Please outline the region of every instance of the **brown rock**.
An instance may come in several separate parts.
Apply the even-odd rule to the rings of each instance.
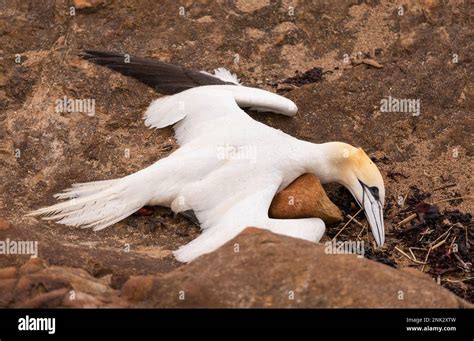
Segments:
[[[277,194],[273,200],[269,210],[270,217],[280,219],[310,218],[313,217],[321,218],[324,222],[330,224],[338,222],[342,220],[342,213],[330,200],[327,196],[318,178],[311,174],[304,174],[291,183],[288,187]]]
[[[36,257],[32,257],[20,267],[19,272],[22,275],[34,273],[43,269],[47,267],[47,265],[45,261],[41,259]]]
[[[124,306],[123,300],[119,298],[118,291],[111,288],[110,283],[110,276],[106,276],[98,279],[90,275],[87,271],[77,268],[55,266],[51,266],[32,273],[27,274],[21,277],[16,284],[14,289],[15,307],[93,307],[103,307],[107,306],[112,307]]]
[[[68,288],[70,287],[68,282],[61,278],[46,276],[38,273],[30,274],[21,277],[17,282],[15,286],[14,291],[15,301],[19,304],[24,301],[28,300],[38,295],[44,294],[44,293],[64,288]]]
[[[415,38],[416,34],[413,30],[412,32],[402,33],[400,36],[400,43],[403,48],[408,49],[412,47],[415,43]]]
[[[235,4],[238,9],[246,13],[251,13],[271,4],[269,0],[237,0]]]
[[[472,306],[447,290],[437,285],[429,276],[419,273],[415,276],[411,273],[395,269],[379,263],[352,255],[334,255],[326,253],[324,245],[318,244],[274,234],[267,231],[253,228],[248,229],[216,251],[201,257],[187,265],[161,277],[147,277],[140,286],[148,288],[137,295],[128,295],[127,297],[142,306],[167,307],[311,307],[325,308],[344,307],[394,307],[455,308]],[[240,252],[234,252],[234,243],[239,243]]]
[[[69,290],[66,288],[57,289],[46,293],[39,294],[34,297],[20,302],[15,304],[15,308],[52,308],[60,306],[62,302],[64,297]]]
[[[78,291],[73,292],[75,293],[70,292],[65,295],[61,303],[61,306],[73,308],[95,308],[100,307],[105,305],[103,301],[99,297],[95,297],[92,295]]]
[[[279,83],[277,86],[277,90],[285,90],[290,91],[295,89],[298,88],[296,85],[283,83]]]
[[[0,230],[5,230],[9,229],[13,227],[11,223],[7,220],[2,218],[0,218]]]
[[[73,3],[75,8],[78,9],[89,9],[102,6],[106,3],[105,2],[104,0],[74,0]]]
[[[110,284],[113,289],[121,289],[124,284],[130,277],[130,275],[119,273],[117,274],[113,274],[111,278],[111,282]]]
[[[114,291],[110,287],[102,283],[101,284],[101,280],[91,276],[88,272],[83,269],[66,267],[55,266],[51,266],[40,273],[51,278],[57,278],[69,283],[74,290],[97,296],[110,294]]]
[[[0,280],[3,279],[8,279],[15,278],[17,273],[17,269],[16,268],[12,266],[13,267],[7,267],[0,269]]]
[[[0,282],[0,307],[7,307],[13,300],[15,296],[14,295],[14,290],[16,283],[17,279],[1,279]]]
[[[133,301],[140,301],[145,299],[149,295],[153,285],[153,281],[154,277],[152,276],[133,276],[122,286],[121,296],[126,299]]]
[[[440,27],[437,29],[437,33],[439,36],[440,40],[443,44],[448,46],[450,42],[450,38],[449,34],[446,29],[445,27]]]

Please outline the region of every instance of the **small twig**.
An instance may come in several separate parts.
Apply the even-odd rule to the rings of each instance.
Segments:
[[[421,238],[418,240],[421,242],[425,236],[430,234],[435,230],[431,230],[428,228],[427,227],[426,231],[421,233]]]
[[[338,232],[334,237],[332,240],[335,240],[339,235],[348,225],[351,221],[355,219],[355,217],[364,209],[360,208],[358,212],[347,221],[345,224]]]
[[[443,279],[443,281],[446,281],[452,283],[458,283],[473,279],[474,279],[474,277],[469,277],[459,280]]]
[[[351,63],[355,65],[358,65],[363,64],[377,68],[383,68],[383,65],[372,59],[366,58],[365,58],[361,60],[352,60]]]
[[[410,222],[418,216],[416,215],[418,214],[414,213],[405,218],[401,221],[398,224],[397,222],[397,227],[401,226],[409,222]]]
[[[450,201],[464,199],[474,199],[474,196],[470,195],[465,195],[467,196],[452,198],[444,199],[436,201],[431,203],[431,205],[435,205],[440,203]],[[412,212],[414,211],[410,211],[408,213]],[[405,218],[406,220],[409,216],[406,218]],[[399,225],[401,223],[400,221]],[[413,212],[412,214],[414,214]]]
[[[437,201],[432,203],[432,205],[437,204],[442,202],[446,202],[463,199],[473,199],[474,197],[474,196],[462,196],[460,197],[450,198]]]
[[[431,245],[426,255],[424,262],[425,263],[422,267],[421,271],[424,272],[425,265],[426,265],[430,254],[432,249]]]
[[[467,226],[464,226],[465,230],[465,243],[467,248],[469,248],[469,242],[468,231]]]
[[[457,183],[450,183],[434,188],[433,191],[435,191],[443,189],[457,186]]]
[[[360,236],[367,227],[367,225],[364,225],[361,230],[357,236],[357,237],[359,240]]]
[[[395,245],[395,249],[398,251],[404,256],[411,261],[418,264],[425,264],[425,263],[412,259],[410,256],[403,251],[397,247]]]
[[[472,267],[472,263],[468,262],[469,263],[464,262],[462,258],[459,256],[457,252],[452,253],[454,254],[457,259],[462,265],[465,271],[469,271]]]
[[[449,236],[449,234],[447,235],[445,239],[438,243],[434,245],[433,244],[443,237],[444,234],[449,233],[452,227],[451,227],[433,242],[430,245],[430,247],[427,253],[424,261],[424,265],[422,267],[421,271],[423,272],[428,260],[429,256],[431,253],[431,251],[435,249],[444,244]]]
[[[432,251],[433,250],[444,244],[446,241],[446,239],[445,239],[441,241],[432,247]]]
[[[442,238],[444,237],[444,235],[450,232],[452,228],[452,225],[449,229],[439,236],[436,240],[431,243],[430,244],[430,248],[433,245]]]
[[[457,236],[455,236],[452,241],[449,248],[451,249],[457,238]]]
[[[408,196],[409,192],[408,191],[404,197],[401,208],[402,210],[404,208],[406,200]]]
[[[410,253],[413,258],[413,260],[417,261],[417,259],[414,253],[413,252],[411,246],[409,249]]]
[[[353,221],[353,222],[362,227],[363,227],[365,226],[354,217],[349,214],[348,215],[347,213],[346,218],[354,220]]]

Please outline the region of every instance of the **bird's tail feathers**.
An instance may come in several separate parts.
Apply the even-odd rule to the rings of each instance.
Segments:
[[[75,184],[70,188],[54,196],[58,199],[69,199],[69,200],[31,212],[26,216],[40,216],[47,220],[57,220],[59,223],[72,226],[80,226],[84,228],[93,228],[95,231],[103,229],[127,217],[145,205],[150,199],[152,192],[146,190],[147,184],[147,176],[136,176],[143,171],[118,179]]]

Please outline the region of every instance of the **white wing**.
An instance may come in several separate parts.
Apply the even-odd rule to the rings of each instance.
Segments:
[[[239,173],[235,173],[235,165],[223,167],[202,180],[184,189],[183,193],[186,201],[193,209],[203,229],[202,234],[190,243],[182,247],[175,252],[177,259],[183,262],[187,262],[203,254],[213,251],[234,237],[247,227],[266,227],[270,225],[270,220],[268,216],[268,210],[272,199],[276,192],[281,181],[280,176],[276,173],[255,172],[250,168],[241,163]]]
[[[225,85],[213,85],[194,88],[174,95],[160,98],[152,102],[144,115],[145,123],[148,127],[161,128],[174,124],[178,143],[182,145],[198,136],[202,136],[217,129],[229,128],[226,124],[233,124],[235,120],[246,121],[253,120],[239,107],[256,109],[262,111],[270,111],[293,117],[297,111],[297,107],[291,100],[264,90],[241,86]]]

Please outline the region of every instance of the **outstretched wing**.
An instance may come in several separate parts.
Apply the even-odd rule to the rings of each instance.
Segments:
[[[202,227],[203,231],[199,237],[174,252],[177,259],[183,262],[188,262],[201,255],[213,251],[234,237],[247,227],[265,227],[269,226],[268,210],[272,199],[277,191],[281,181],[280,175],[275,172],[270,173],[253,169],[249,161],[242,160],[220,168],[201,181],[193,184],[189,187],[184,189],[182,195],[187,204],[191,206]]]
[[[264,90],[240,86],[205,86],[191,89],[174,95],[160,98],[152,102],[145,113],[145,123],[148,127],[161,128],[174,124],[178,144],[182,145],[197,137],[218,134],[218,130],[228,134],[235,133],[241,138],[255,131],[260,124],[254,120],[243,111],[240,107],[252,107],[266,111],[270,111],[290,116],[296,115],[297,106],[289,99]]]
[[[236,85],[229,76],[230,73],[226,70],[220,69],[216,70],[215,76],[202,72],[167,63],[161,61],[129,56],[123,54],[108,52],[87,50],[80,54],[81,57],[96,64],[106,66],[127,76],[133,77],[154,88],[159,92],[167,95],[177,93],[195,87],[209,85]]]

